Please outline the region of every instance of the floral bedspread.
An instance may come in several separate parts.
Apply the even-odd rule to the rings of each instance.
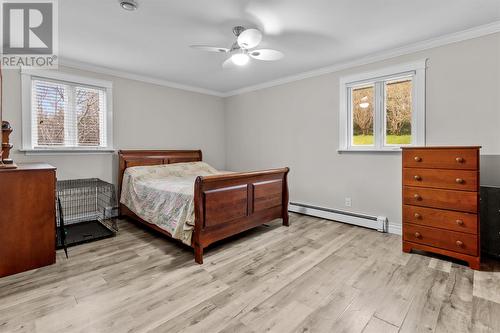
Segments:
[[[197,176],[207,176],[221,173],[209,165],[203,162],[190,162],[151,166],[142,166],[127,168],[124,173],[120,203],[125,205],[138,216],[148,222],[156,225],[167,231],[175,238],[190,246],[194,225],[194,184]]]

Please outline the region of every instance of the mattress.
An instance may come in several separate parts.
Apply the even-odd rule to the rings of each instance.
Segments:
[[[142,166],[127,168],[124,173],[120,202],[126,206],[140,218],[165,230],[171,234],[173,238],[180,240],[187,245],[191,245],[191,240],[194,227],[194,184],[197,176],[203,176],[223,174],[204,162],[190,162],[151,166]]]

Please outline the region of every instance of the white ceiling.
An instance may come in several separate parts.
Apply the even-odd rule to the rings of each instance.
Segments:
[[[500,20],[500,0],[176,0],[139,0],[139,9],[133,12],[128,12],[120,8],[117,0],[61,0],[59,4],[60,57],[68,61],[80,62],[181,84],[217,91],[222,93],[351,60],[367,55],[425,40]],[[260,28],[265,35],[261,46],[275,48],[285,53],[285,58],[277,62],[254,62],[248,66],[235,70],[223,70],[221,65],[227,55],[203,52],[189,48],[190,44],[206,44],[229,47],[234,40],[231,28],[236,25]]]

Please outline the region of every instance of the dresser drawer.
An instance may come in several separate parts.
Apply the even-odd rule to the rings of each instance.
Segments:
[[[471,192],[450,190],[432,189],[417,187],[403,186],[403,203],[406,205],[411,205],[460,211],[473,213],[477,213],[478,196],[477,192]]]
[[[402,154],[403,158],[403,167],[420,168],[456,169],[467,170],[478,170],[478,149],[404,149]]]
[[[20,164],[17,169],[0,170],[0,187],[8,189],[8,193],[0,194],[0,227],[0,277],[9,275],[49,265],[55,263],[56,257],[56,250],[55,227],[56,213],[55,209],[56,177],[55,168],[49,165],[38,163],[36,164]]]
[[[403,239],[407,241],[427,245],[470,255],[477,255],[478,253],[477,241],[478,239],[476,235],[474,235],[463,233],[416,225],[407,223],[403,227]]]
[[[430,169],[413,168],[403,168],[403,185],[422,187],[438,188],[460,190],[477,191],[478,177],[477,171],[463,170]]]
[[[427,226],[474,234],[478,234],[478,218],[476,214],[474,214],[429,208],[415,206],[403,205],[403,223],[409,223]]]

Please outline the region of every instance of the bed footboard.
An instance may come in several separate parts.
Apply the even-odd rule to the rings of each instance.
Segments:
[[[199,264],[203,263],[203,249],[212,243],[268,222],[281,217],[285,226],[289,226],[288,213],[288,189],[287,180],[288,168],[283,168],[263,171],[227,174],[210,176],[200,176],[196,178],[194,195],[195,207],[195,230],[193,236],[193,246],[195,253],[195,261]]]

